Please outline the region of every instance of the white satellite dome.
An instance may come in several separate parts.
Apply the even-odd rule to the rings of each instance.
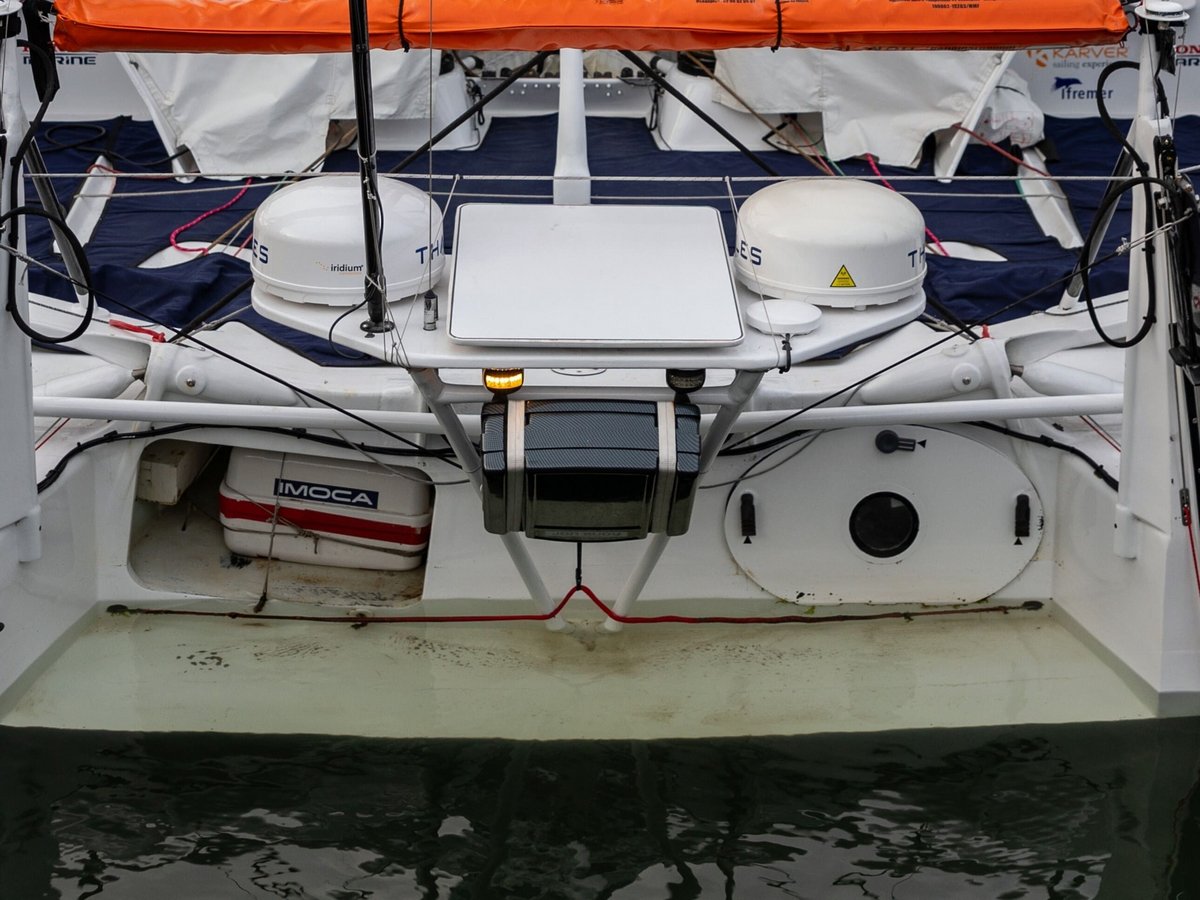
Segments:
[[[899,301],[919,291],[926,271],[924,219],[915,205],[896,192],[877,185],[845,179],[779,182],[760,190],[747,199],[740,208],[734,260],[738,278],[748,289],[769,297],[804,301],[825,307],[862,307]]]
[[[276,192],[261,204],[255,214],[252,271],[257,286],[288,301],[353,306],[363,301],[366,262],[361,191],[358,180],[351,177],[323,177],[292,184]],[[426,192],[402,182],[382,178],[378,185],[383,218],[382,257],[389,302],[421,293],[439,278],[445,263],[441,248],[442,210]]]

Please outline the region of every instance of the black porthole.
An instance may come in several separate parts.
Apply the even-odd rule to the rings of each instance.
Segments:
[[[889,492],[878,492],[866,496],[857,503],[850,516],[849,525],[850,535],[856,546],[866,554],[879,558],[888,558],[898,555],[910,547],[916,538],[919,528],[919,518],[913,504],[902,496]]]

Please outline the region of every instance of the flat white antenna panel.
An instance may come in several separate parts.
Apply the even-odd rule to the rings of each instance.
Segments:
[[[466,204],[458,212],[454,242],[454,268],[450,299],[449,336],[457,343],[490,346],[628,347],[695,347],[735,345],[743,339],[743,327],[719,213],[710,207],[581,206]]]

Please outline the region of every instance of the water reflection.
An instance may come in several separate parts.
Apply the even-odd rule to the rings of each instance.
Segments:
[[[1136,900],[1200,898],[1200,719],[1102,725],[911,732],[884,735],[635,743],[414,742],[294,737],[108,734],[0,729],[0,896],[17,898],[400,898],[682,898],[715,897],[879,898],[1114,898]]]

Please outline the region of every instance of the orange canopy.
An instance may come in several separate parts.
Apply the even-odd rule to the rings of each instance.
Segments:
[[[719,49],[734,47],[812,47],[828,49],[981,49],[1107,43],[1119,42],[1129,26],[1117,0],[370,0],[371,46],[381,48],[434,47],[468,50],[538,50],[562,48],[656,50]],[[56,0],[55,44],[62,50],[116,50],[209,53],[323,53],[349,49],[348,0]]]
[[[830,49],[976,49],[1113,43],[1121,39],[1129,26],[1117,0],[371,0],[368,8],[371,45],[378,48],[431,47],[468,50],[537,50],[562,48],[656,50],[719,49],[738,47],[806,47]],[[63,51],[86,51],[299,53],[349,50],[348,0],[56,0],[55,44]]]

